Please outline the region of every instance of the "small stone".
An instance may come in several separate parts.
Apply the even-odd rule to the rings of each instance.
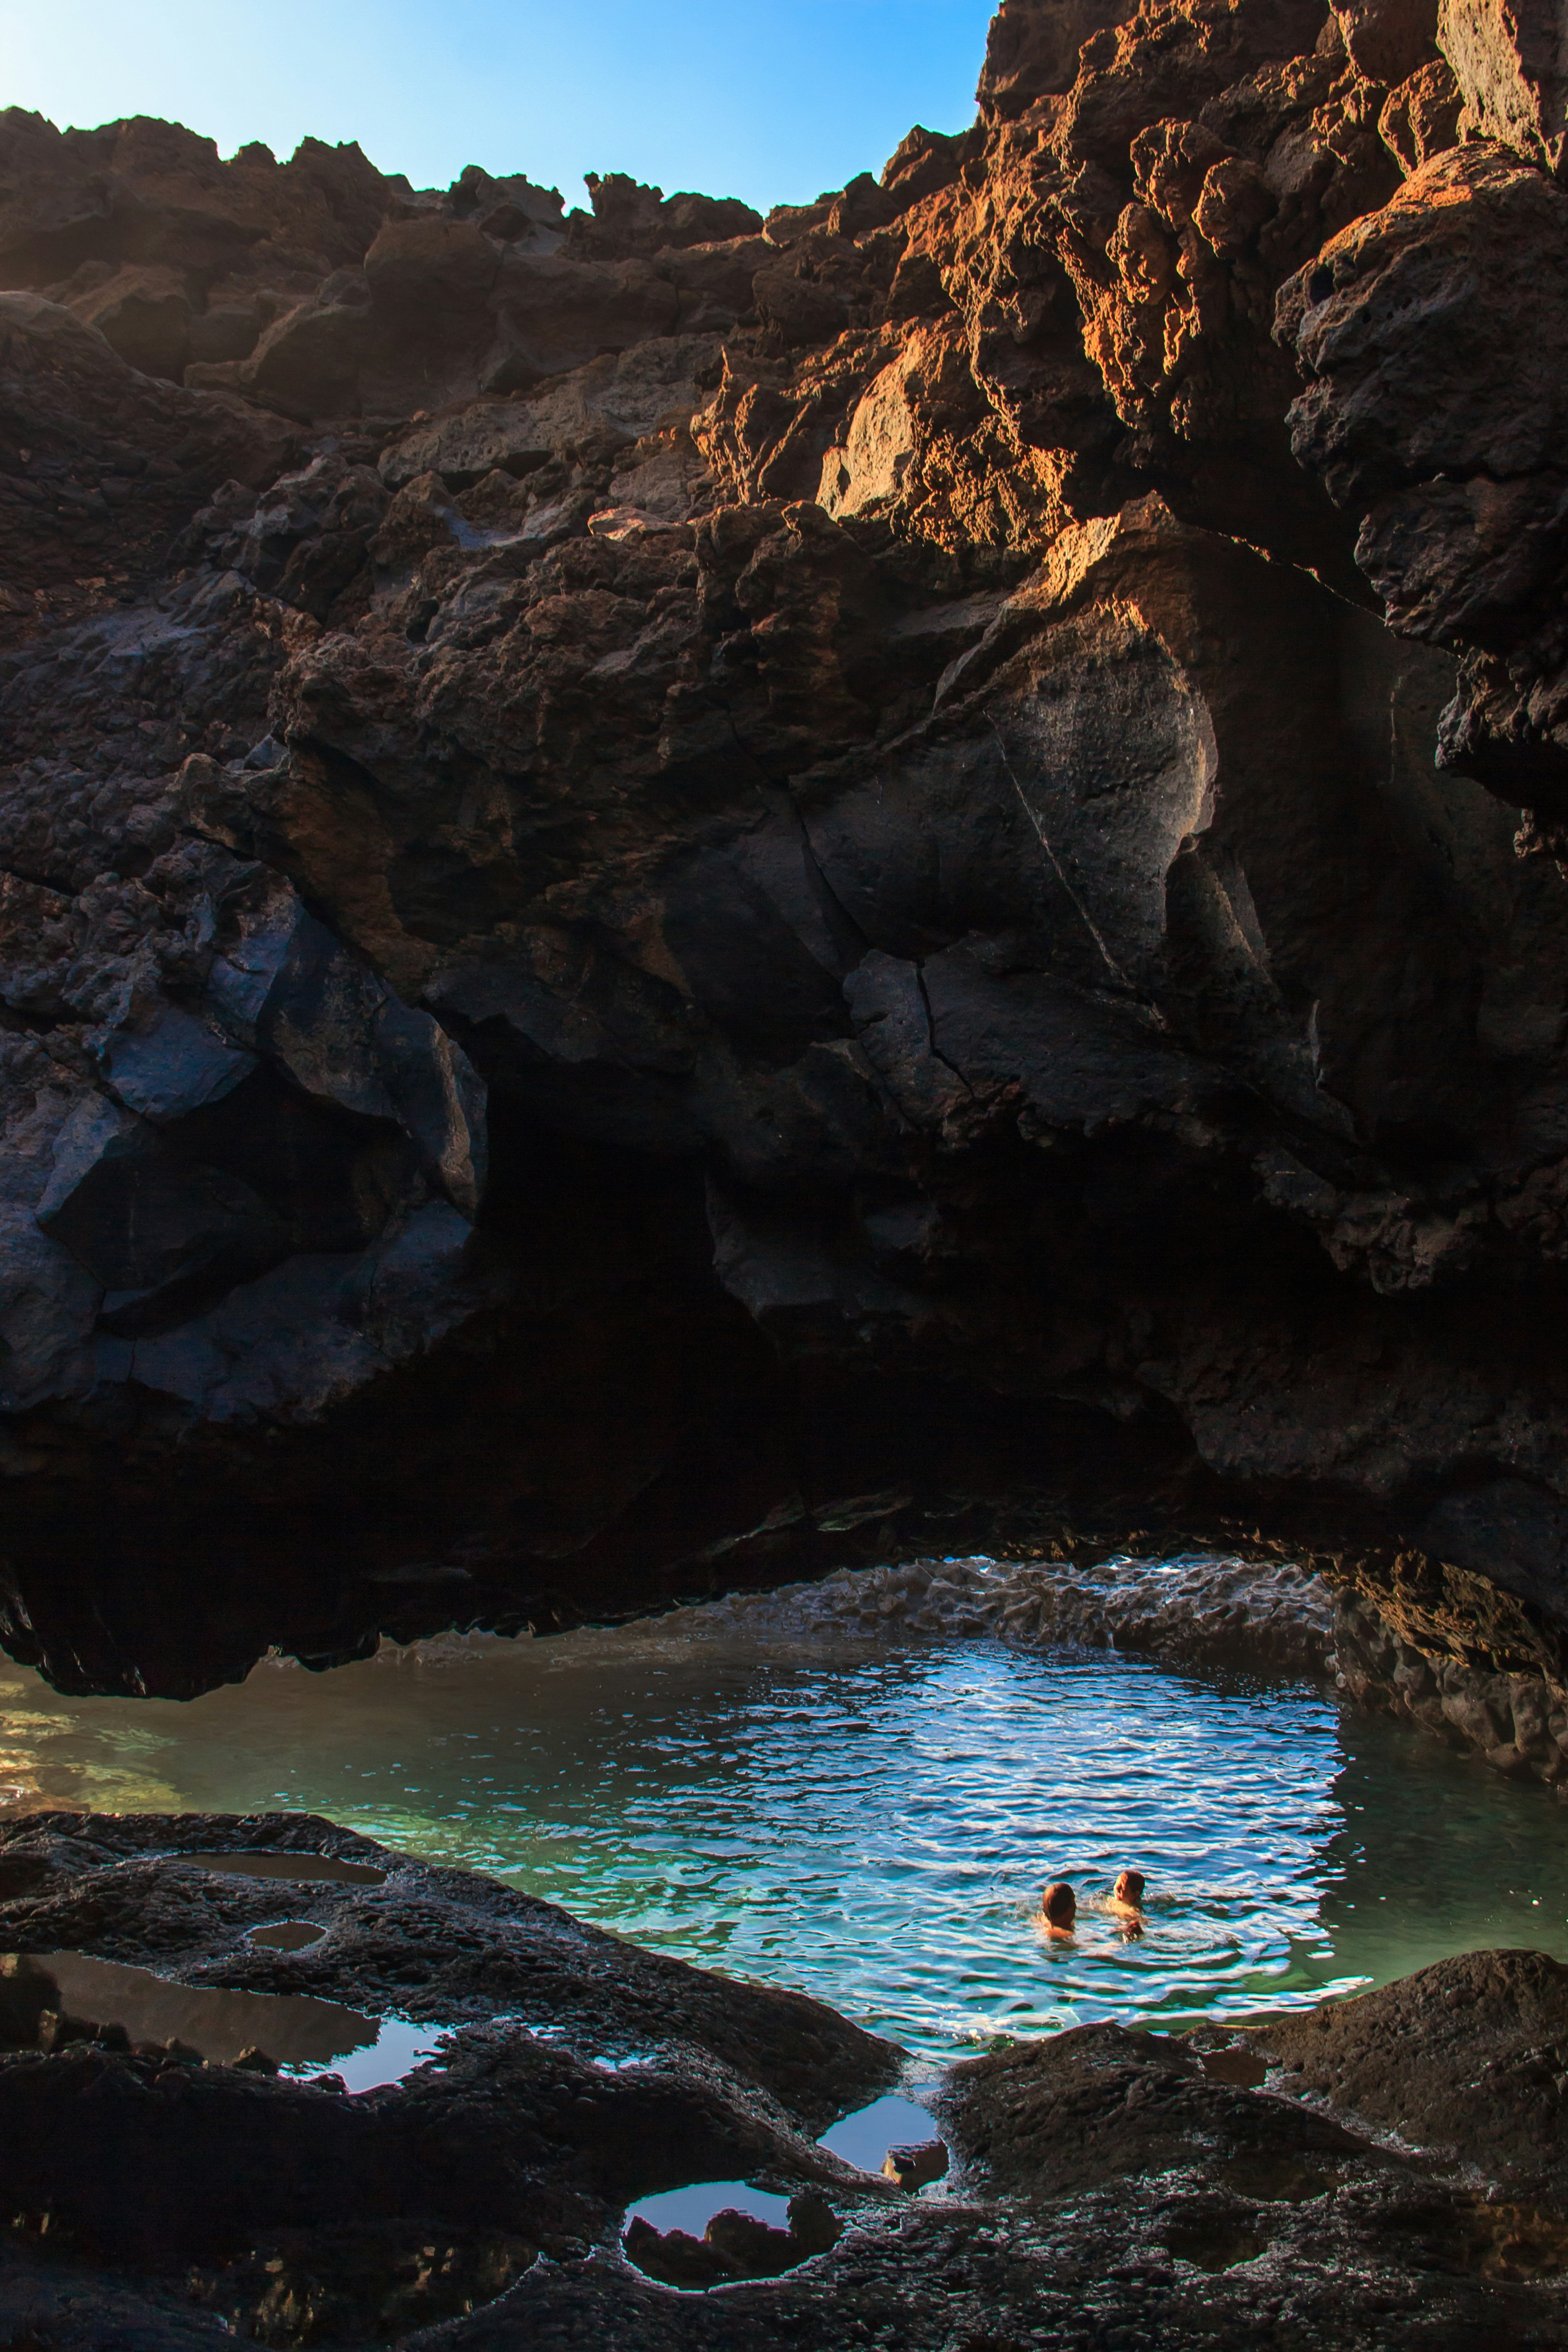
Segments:
[[[47,2010],[40,2014],[37,2025],[37,2048],[46,2054],[56,2054],[72,2044],[90,2042],[98,2032],[97,2024],[59,2011]]]
[[[242,2051],[232,2063],[237,2069],[271,2076],[280,2073],[279,2063],[258,2046],[249,2045]],[[334,2077],[321,2080],[338,2080]]]
[[[944,2143],[939,2139],[929,2142],[889,2148],[881,2168],[884,2175],[902,2189],[912,2191],[944,2176],[949,2167],[948,2152]]]
[[[790,2200],[788,2210],[789,2233],[805,2255],[827,2252],[842,2235],[842,2225],[827,2199],[817,2190],[800,2192]]]
[[[25,2045],[34,2044],[42,2015],[59,2001],[57,1980],[36,1961],[23,1955],[7,1955],[0,1959],[0,2041]]]

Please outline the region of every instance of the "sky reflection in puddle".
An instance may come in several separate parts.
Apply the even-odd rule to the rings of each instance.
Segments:
[[[861,2169],[879,2174],[889,2149],[895,2146],[921,2144],[942,2137],[931,2111],[905,2096],[891,2093],[846,2116],[821,2136],[818,2145]]]
[[[705,2182],[642,2199],[627,2210],[626,2222],[640,2219],[663,2234],[678,2230],[700,2240],[708,2224],[720,2210],[731,2210],[743,2212],[781,2231],[788,2228],[788,2198],[753,2189],[744,2181]]]

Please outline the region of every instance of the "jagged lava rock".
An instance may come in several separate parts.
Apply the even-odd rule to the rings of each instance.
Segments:
[[[170,125],[74,132],[6,117],[0,486],[5,512],[0,1043],[8,1643],[76,1687],[196,1689],[279,1643],[320,1663],[447,1622],[552,1624],[911,1548],[1032,1489],[1127,1522],[1307,1541],[1396,1615],[1397,1560],[1427,1549],[1486,1585],[1464,1670],[1552,1673],[1568,1588],[1563,1503],[1566,929],[1556,840],[1562,436],[1553,376],[1561,234],[1549,74],[1529,12],[1452,12],[1405,0],[1176,0],[1085,8],[1008,0],[994,28],[973,128],[910,133],[881,173],[773,213],[599,176],[585,215],[517,174],[417,192],[344,149],[233,158]],[[224,357],[195,342],[250,302],[255,339]]]
[[[505,2349],[584,2339],[653,2347],[786,2347],[881,2333],[925,2352],[963,2342],[1090,2344],[1108,2335],[1237,2352],[1263,2342],[1404,2346],[1555,2340],[1563,2326],[1560,2184],[1517,2169],[1554,2091],[1520,2108],[1496,2098],[1469,2176],[1383,2145],[1356,2109],[1421,2144],[1468,2053],[1500,2088],[1543,2079],[1540,2037],[1560,2032],[1563,1971],[1539,1954],[1475,1954],[1369,1996],[1243,2034],[1225,2027],[1176,2037],[1093,2025],[956,2064],[935,2095],[953,2168],[916,2197],[826,2152],[815,2135],[893,2080],[900,2053],[816,2003],[641,1951],[480,1875],[427,1866],[310,1816],[42,1816],[0,1831],[0,1934],[39,1971],[60,1945],[145,1968],[198,2021],[202,1994],[344,2001],[361,2028],[390,2014],[448,2029],[435,2057],[364,2093],[203,2056],[196,2035],[127,2048],[112,2020],[37,2018],[20,1973],[0,1974],[0,2173],[20,2215],[0,2252],[0,2323],[79,2352],[113,2336],[152,2348],[209,2341],[214,2324],[270,2342]],[[694,2179],[755,2179],[792,2203],[790,2233],[721,2215],[700,2243],[623,2231],[629,2203]],[[249,1937],[284,1897],[325,1933],[289,1952]],[[722,2280],[722,2293],[674,2297],[627,2254],[696,2289]],[[226,1858],[312,1874],[285,1880],[225,1871]]]

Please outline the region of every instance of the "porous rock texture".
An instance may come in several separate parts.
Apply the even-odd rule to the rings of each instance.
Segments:
[[[879,177],[774,213],[595,178],[589,216],[518,177],[417,193],[347,149],[238,153],[145,121],[66,133],[14,110],[0,124],[0,1318],[7,1646],[75,1687],[190,1691],[244,1670],[270,1641],[321,1663],[447,1622],[551,1624],[899,1549],[973,1549],[988,1505],[1032,1489],[1117,1531],[1222,1524],[1330,1554],[1374,1615],[1421,1562],[1482,1597],[1449,1614],[1465,1672],[1551,1671],[1568,1602],[1562,1318],[1568,1244],[1568,904],[1563,875],[1568,219],[1553,10],[1397,0],[1005,0],[967,132],[912,131]]]
[[[329,1999],[453,2029],[435,2057],[395,2084],[361,2093],[208,2059],[192,2042],[128,2047],[113,2019],[52,2021],[38,2049],[15,2010],[26,1974],[0,1976],[0,2176],[14,2221],[0,2239],[0,2332],[31,2352],[176,2352],[226,2339],[289,2347],[513,2352],[591,2342],[649,2352],[818,2352],[827,2342],[938,2352],[1135,2352],[1135,2347],[1405,2347],[1436,2352],[1563,2343],[1568,2226],[1561,2144],[1568,2074],[1568,1970],[1533,1952],[1474,1953],[1363,1998],[1247,2029],[1167,2035],[1093,2025],[960,2063],[928,2087],[954,2160],[946,2179],[915,2197],[825,2152],[815,2136],[893,2080],[900,2053],[816,2004],[645,1954],[480,1876],[423,1865],[312,1817],[50,1815],[0,1830],[0,1941],[40,1969],[61,1944],[150,1969],[174,1985]],[[743,2231],[659,2249],[624,2227],[629,2203],[693,2179],[748,2180],[793,2200],[789,2271],[682,2294],[629,2260],[720,2263]],[[282,1885],[208,1867],[224,1853],[353,1862],[381,1884],[289,1883],[288,1906],[326,1931],[307,1951],[258,1949],[247,1932],[277,1911]]]
[[[792,1650],[802,1638],[867,1640],[879,1652],[901,1640],[963,1639],[983,1634],[1020,1650],[1114,1649],[1186,1669],[1264,1672],[1282,1678],[1328,1680],[1338,1668],[1342,1618],[1325,1582],[1289,1561],[1267,1567],[1254,1559],[1223,1559],[1207,1555],[1191,1559],[1000,1562],[951,1558],[850,1570],[763,1593],[752,1592],[665,1613],[658,1622],[659,1633],[766,1655],[776,1643]]]

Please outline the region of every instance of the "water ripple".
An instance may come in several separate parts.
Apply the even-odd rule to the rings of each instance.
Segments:
[[[190,1705],[62,1698],[17,1669],[0,1686],[0,1738],[34,1800],[178,1810],[311,1809],[431,1857],[489,1870],[628,1937],[689,1959],[813,1992],[904,2042],[933,2053],[1104,2016],[1174,2021],[1306,2001],[1479,1943],[1533,1943],[1568,1958],[1568,1852],[1563,1809],[1546,1790],[1508,1783],[1401,1726],[1347,1716],[1322,1685],[1184,1674],[1102,1650],[1039,1654],[990,1638],[754,1643],[686,1640],[668,1628],[539,1643],[458,1642],[319,1677],[272,1667]],[[1044,1945],[1030,1922],[1040,1886],[1068,1876],[1083,1906],[1074,1942]],[[1138,1867],[1150,1883],[1146,1930],[1133,1942],[1096,1905],[1121,1867]]]

